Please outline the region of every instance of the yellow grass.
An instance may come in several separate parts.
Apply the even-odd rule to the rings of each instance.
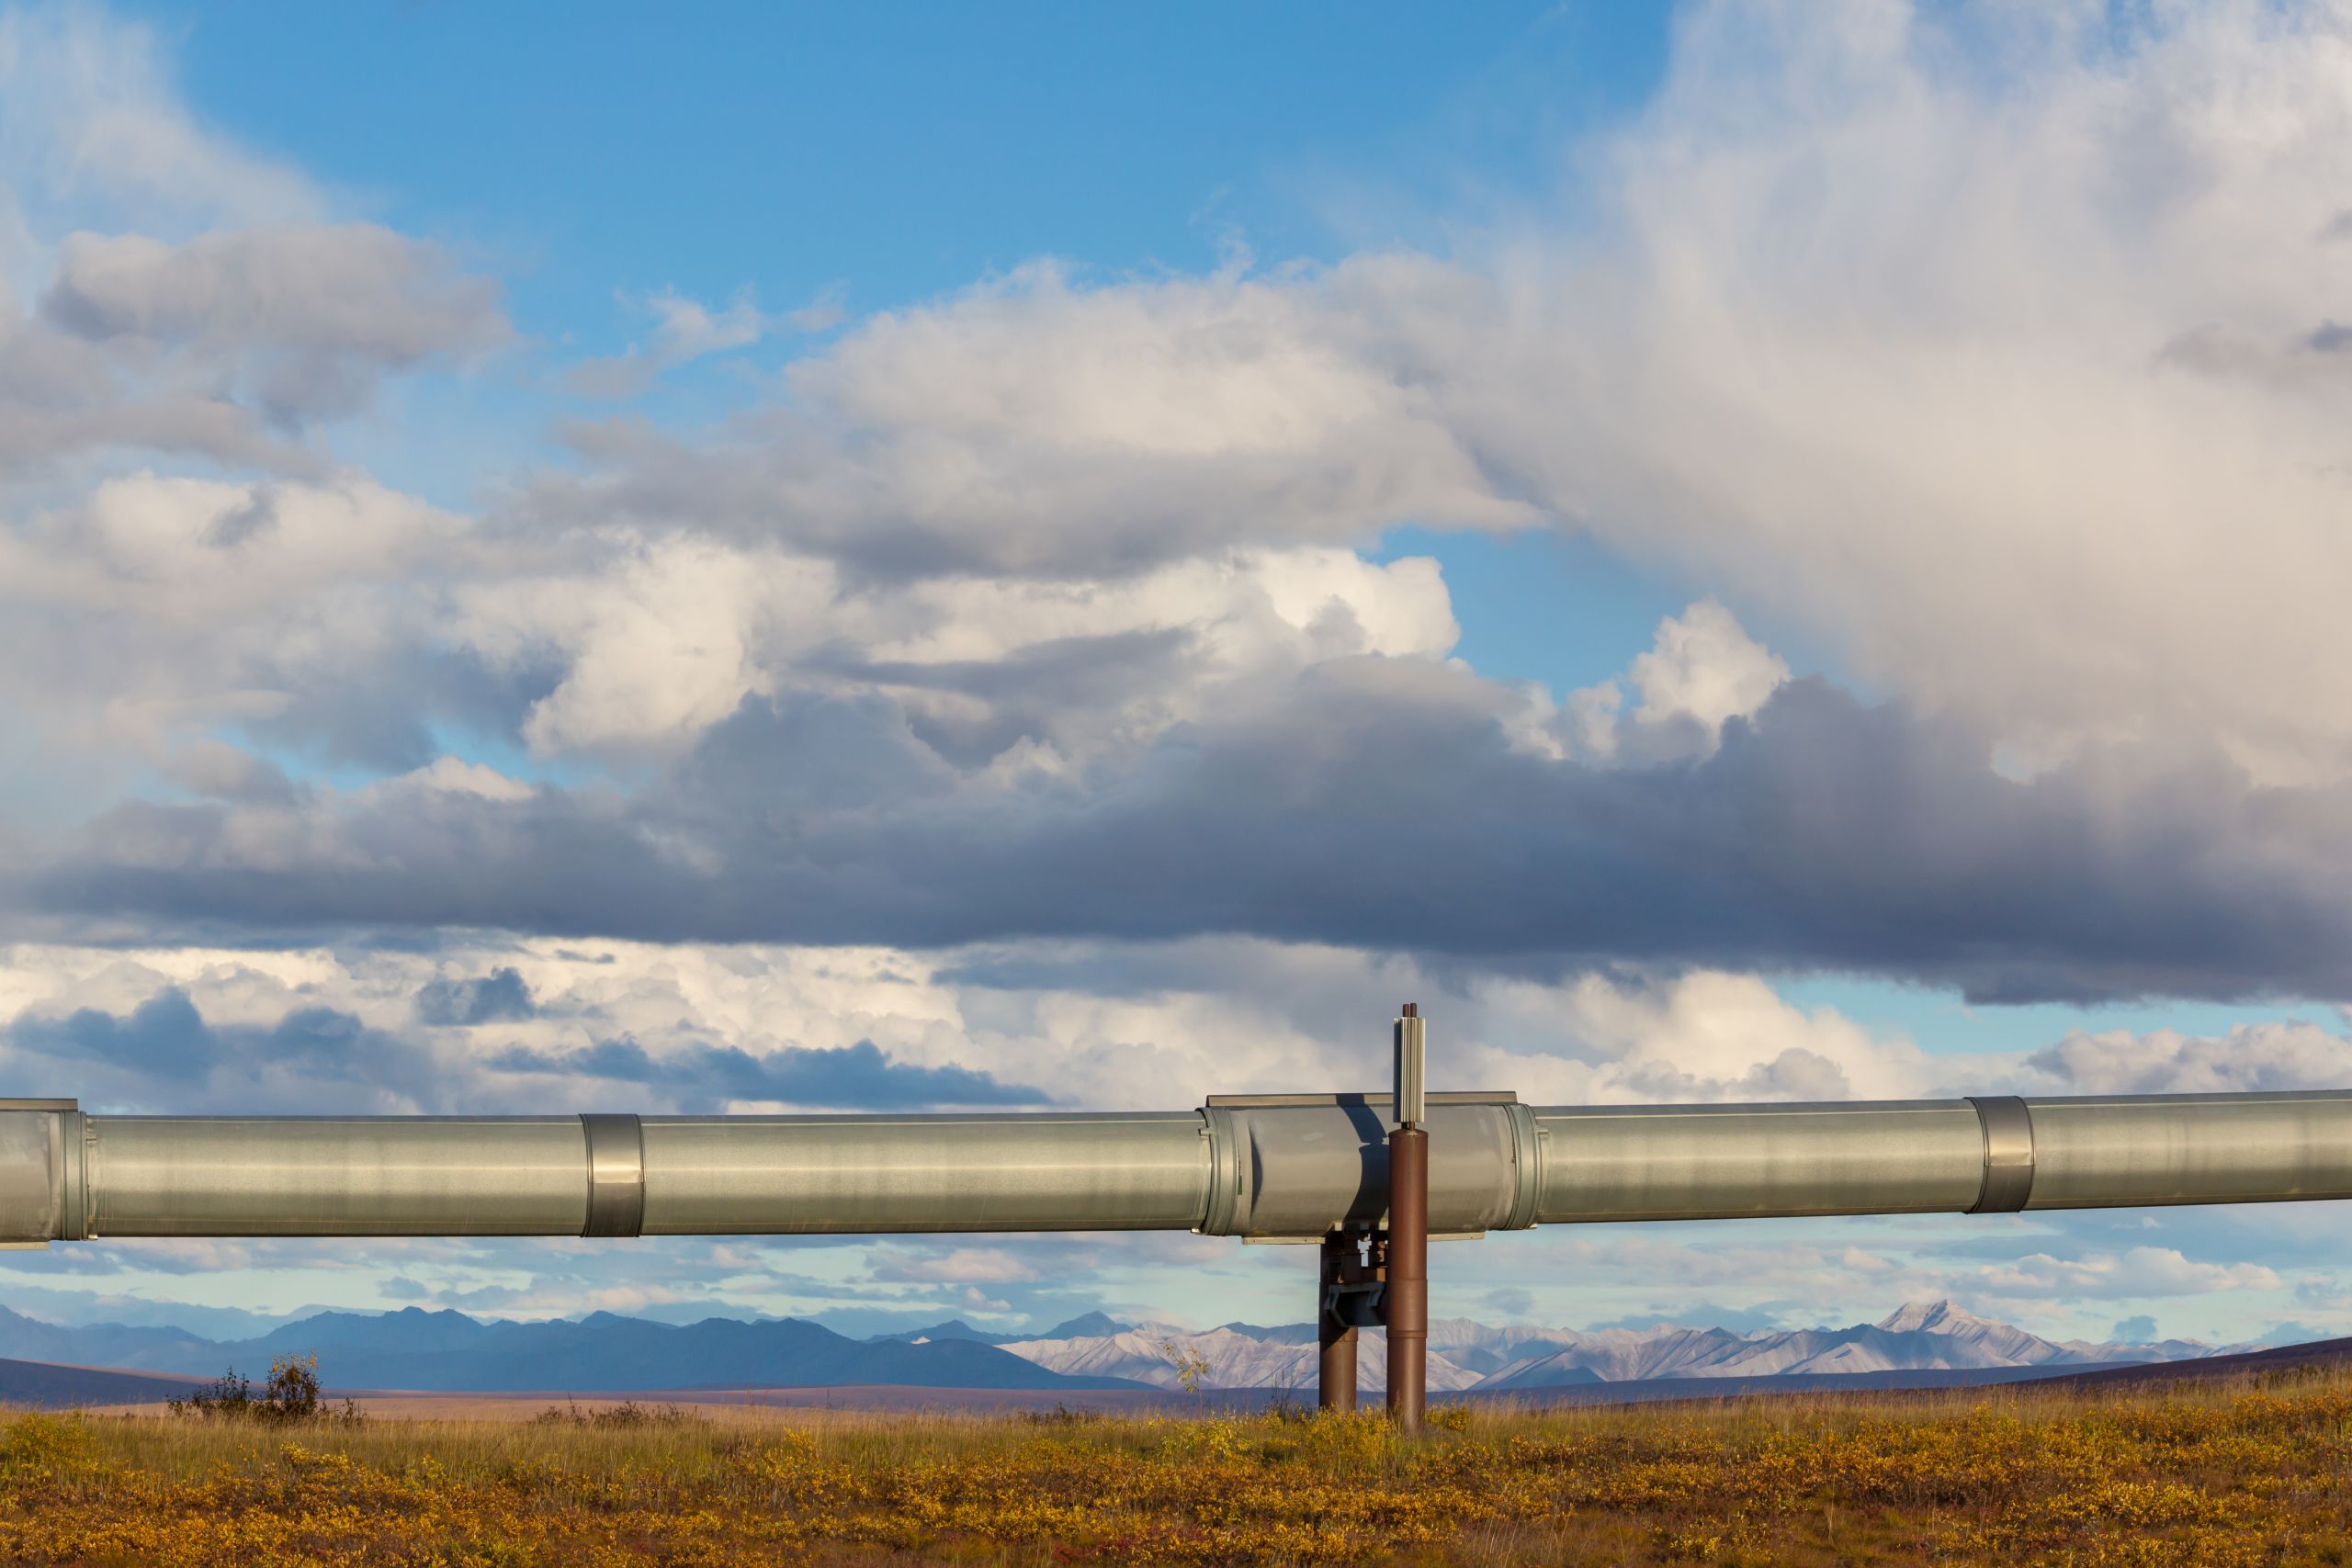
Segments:
[[[0,1417],[0,1563],[600,1563],[1659,1562],[2342,1563],[2352,1537],[2352,1373],[2307,1371],[2152,1391],[1794,1396],[1681,1407],[1479,1413],[1418,1443],[1395,1440],[1377,1419],[1065,1419],[719,1408],[637,1424],[533,1423],[506,1407],[288,1428],[130,1416]]]

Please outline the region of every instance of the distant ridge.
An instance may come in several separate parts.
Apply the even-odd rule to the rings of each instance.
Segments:
[[[578,1321],[481,1321],[458,1313],[410,1309],[381,1314],[328,1313],[281,1326],[254,1340],[218,1343],[165,1330],[58,1327],[0,1310],[0,1344],[49,1360],[207,1375],[231,1369],[258,1377],[275,1356],[317,1352],[322,1381],[338,1387],[459,1392],[551,1389],[592,1393],[763,1384],[809,1387],[875,1383],[940,1388],[1066,1390],[1133,1386],[1117,1378],[1068,1377],[985,1343],[947,1337],[921,1343],[852,1339],[808,1321],[710,1319],[681,1326],[600,1313]]]
[[[1169,1392],[1182,1382],[1177,1356],[1207,1364],[1201,1386],[1245,1392],[1308,1391],[1316,1380],[1313,1326],[1232,1322],[1206,1331],[1130,1325],[1096,1312],[1068,1320],[1044,1337],[1012,1338],[956,1320],[856,1340],[806,1320],[710,1318],[681,1325],[600,1312],[576,1321],[500,1321],[413,1307],[385,1314],[319,1313],[251,1339],[220,1343],[170,1328],[48,1325],[0,1308],[0,1346],[23,1362],[212,1377],[230,1368],[258,1378],[277,1355],[317,1353],[321,1378],[334,1387],[458,1393],[551,1390],[590,1393],[713,1389],[882,1387],[940,1390]],[[1693,1385],[1719,1394],[1764,1386],[1925,1386],[2038,1376],[2132,1363],[2208,1364],[2214,1348],[2187,1341],[2124,1345],[2054,1342],[1938,1301],[1907,1303],[1875,1324],[1754,1333],[1670,1325],[1584,1331],[1440,1318],[1431,1324],[1428,1382],[1432,1393],[1612,1398],[1611,1390]],[[1359,1385],[1369,1394],[1384,1391],[1382,1336],[1367,1329],[1359,1350]]]
[[[989,1345],[1000,1345],[1023,1337],[1014,1335],[1001,1335],[978,1329],[960,1319],[952,1319],[936,1325],[872,1336],[871,1340],[877,1342],[918,1343],[930,1340],[953,1339]]]
[[[2051,1383],[2093,1385],[2120,1382],[2181,1382],[2352,1362],[2352,1337],[2238,1351],[2180,1361],[2106,1368],[2048,1379]]]
[[[198,1379],[23,1360],[0,1359],[0,1405],[40,1408],[65,1408],[101,1404],[150,1403],[182,1396],[201,1384]]]

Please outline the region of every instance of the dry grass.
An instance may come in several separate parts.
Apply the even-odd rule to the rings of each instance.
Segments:
[[[2339,1563],[2352,1537],[2352,1374],[2330,1370],[2144,1391],[1993,1390],[1936,1394],[1760,1397],[1701,1406],[1476,1412],[1459,1428],[1401,1443],[1376,1419],[1023,1417],[723,1409],[605,1417],[609,1401],[542,1422],[512,1412],[300,1429],[140,1416],[17,1416],[0,1423],[0,1562],[28,1564],[581,1563],[1677,1562]]]

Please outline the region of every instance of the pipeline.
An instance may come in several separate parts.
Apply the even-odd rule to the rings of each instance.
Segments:
[[[1185,1230],[1258,1241],[1309,1241],[1386,1225],[1391,1096],[1372,1094],[1216,1096],[1196,1110],[1154,1113],[852,1116],[183,1117],[93,1115],[68,1100],[0,1100],[0,1245],[149,1236],[626,1235]],[[2188,1096],[2044,1097],[1725,1106],[1528,1107],[1508,1093],[1426,1094],[1427,1230],[1433,1240],[1552,1224],[2173,1205],[2352,1198],[2352,1091]]]

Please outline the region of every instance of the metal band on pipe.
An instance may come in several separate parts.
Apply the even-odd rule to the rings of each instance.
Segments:
[[[2023,1100],[2016,1097],[1968,1097],[1979,1118],[1984,1135],[1984,1172],[1979,1197],[1968,1213],[2013,1213],[2024,1210],[2030,1197],[2035,1175],[2035,1135],[2030,1111]]]
[[[1494,1228],[1505,1230],[1527,1229],[1535,1226],[1544,1191],[1544,1160],[1547,1138],[1531,1108],[1514,1103],[1506,1108],[1510,1123],[1514,1189],[1511,1206],[1507,1215]]]
[[[1202,1214],[1193,1228],[1200,1235],[1230,1235],[1238,1203],[1243,1179],[1242,1155],[1231,1111],[1213,1105],[1202,1108],[1202,1136],[1206,1145],[1208,1181]]]
[[[581,1114],[586,1145],[588,1194],[585,1221],[581,1235],[594,1237],[633,1237],[641,1235],[645,1202],[643,1140],[640,1121],[635,1114]]]
[[[91,1138],[87,1118],[76,1109],[60,1114],[60,1138],[63,1157],[60,1238],[82,1240],[91,1238],[89,1161]]]

